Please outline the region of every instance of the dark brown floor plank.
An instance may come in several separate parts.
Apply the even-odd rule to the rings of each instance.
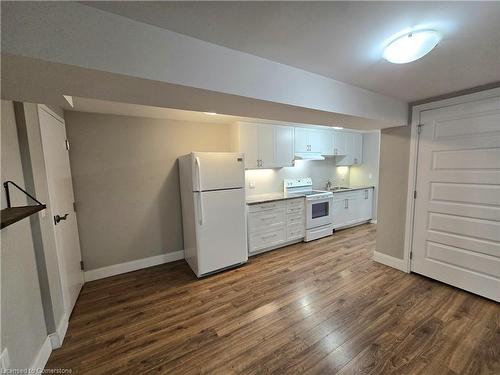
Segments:
[[[85,284],[74,310],[63,347],[53,352],[47,368],[71,368],[73,373],[100,374],[161,373],[169,374],[228,373],[260,374],[274,373],[407,374],[491,374],[499,372],[500,340],[500,308],[496,303],[414,274],[408,275],[372,261],[376,226],[364,225],[335,233],[330,237],[307,243],[301,243],[254,257],[245,266],[206,278],[197,280],[183,261],[162,265]]]

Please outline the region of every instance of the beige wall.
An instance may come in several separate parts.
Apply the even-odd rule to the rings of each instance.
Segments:
[[[378,218],[376,246],[376,251],[398,258],[403,259],[405,230],[406,203],[409,165],[410,127],[401,127],[391,128],[382,130],[381,135],[379,176],[378,211]]]
[[[70,157],[82,254],[86,270],[89,270],[158,255],[183,249],[182,226],[177,160],[178,156],[194,151],[230,151],[230,125],[200,124],[177,121],[65,111],[65,117],[68,136],[71,144]]]
[[[1,230],[1,339],[1,349],[8,348],[11,368],[25,368],[31,366],[47,336],[44,318],[33,243],[29,219],[24,219]],[[22,169],[20,152],[12,102],[2,100],[1,109],[1,181],[12,180],[24,187],[24,178]],[[26,199],[21,195],[16,193],[12,195],[12,204],[26,204]],[[2,208],[6,207],[4,192],[2,188]]]

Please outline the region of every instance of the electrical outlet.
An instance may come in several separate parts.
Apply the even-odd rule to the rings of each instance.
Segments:
[[[249,188],[251,189],[255,189],[256,185],[255,186],[255,182],[254,180],[250,180],[248,186],[249,184]]]
[[[0,369],[8,369],[10,366],[10,362],[8,350],[9,349],[5,348],[2,353],[0,357]]]
[[[372,173],[369,173],[368,177],[370,178],[368,179],[372,179],[373,176]]]

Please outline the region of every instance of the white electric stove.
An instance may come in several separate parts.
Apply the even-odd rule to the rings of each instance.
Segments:
[[[332,235],[333,231],[332,209],[333,207],[333,193],[328,191],[313,190],[312,185],[312,178],[308,178],[292,179],[284,179],[284,192],[290,195],[305,196],[306,206],[306,223],[305,240],[306,242],[327,236]]]

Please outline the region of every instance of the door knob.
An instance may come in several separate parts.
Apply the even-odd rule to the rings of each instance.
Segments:
[[[54,216],[54,221],[56,225],[61,221],[64,220],[66,220],[69,214],[67,212],[66,214],[62,216],[58,215]]]

